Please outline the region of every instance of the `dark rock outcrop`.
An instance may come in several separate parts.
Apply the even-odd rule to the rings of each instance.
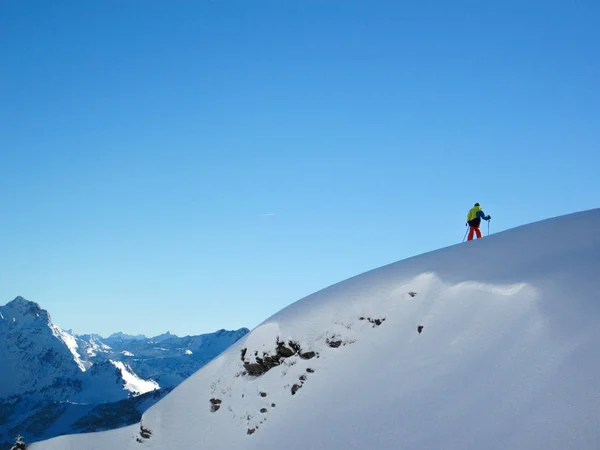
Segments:
[[[213,413],[219,410],[220,407],[222,402],[220,399],[212,398],[211,400],[210,398],[211,407],[210,409]]]
[[[341,346],[342,345],[342,341],[338,339],[335,339],[335,337],[332,337],[330,340],[329,337],[326,341],[327,345],[332,348],[337,348]]]
[[[369,317],[365,318],[366,317],[360,317],[359,320],[366,320],[373,324],[373,327],[379,326],[387,319],[383,318],[376,318],[374,319]]]
[[[260,376],[282,363],[286,359],[296,356],[298,356],[303,359],[310,359],[318,355],[317,353],[311,351],[303,352],[299,343],[290,340],[286,346],[286,344],[278,340],[275,347],[274,354],[264,352],[261,358],[256,350],[255,355],[255,362],[246,361],[245,357],[247,353],[247,349],[245,348],[241,350],[241,359],[247,374],[251,376]]]

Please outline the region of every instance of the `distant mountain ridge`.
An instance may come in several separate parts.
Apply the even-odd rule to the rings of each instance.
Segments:
[[[17,434],[23,434],[30,442],[63,434],[114,428],[138,420],[141,413],[182,381],[247,333],[247,328],[232,331],[220,330],[215,333],[180,338],[169,331],[150,339],[143,335],[128,335],[122,332],[114,333],[107,338],[94,334],[77,335],[72,331],[67,331],[52,323],[50,314],[36,303],[19,296],[0,308],[0,450],[12,442]]]

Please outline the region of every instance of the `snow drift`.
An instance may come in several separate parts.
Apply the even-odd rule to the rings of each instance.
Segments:
[[[150,449],[178,448],[241,449],[431,449],[596,449],[600,440],[600,210],[591,210],[527,225],[475,241],[456,245],[379,268],[329,287],[288,306],[259,325],[253,331],[191,377],[146,412],[138,425],[104,433],[61,437],[31,446],[32,450]]]

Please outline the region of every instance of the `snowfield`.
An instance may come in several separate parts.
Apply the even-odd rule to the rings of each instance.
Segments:
[[[123,389],[131,392],[137,395],[144,394],[159,389],[160,387],[157,383],[151,380],[144,380],[140,378],[132,371],[130,367],[121,362],[110,360],[110,363],[116,367],[120,372],[125,383]]]
[[[54,336],[63,341],[73,355],[74,360],[81,371],[84,373],[89,366],[87,368],[81,358],[77,350],[78,346],[77,342],[73,335],[66,332],[56,325],[54,324],[49,324],[49,328],[50,327]]]
[[[140,425],[102,433],[61,437],[31,445],[30,450],[83,450],[126,449],[295,450],[500,449],[599,449],[600,440],[600,209],[546,220],[404,260],[346,280],[293,303],[270,318],[184,382],[146,412]]]

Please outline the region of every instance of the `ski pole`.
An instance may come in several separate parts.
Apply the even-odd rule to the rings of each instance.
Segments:
[[[462,242],[464,243],[465,240],[467,236],[467,234],[469,230],[468,227],[463,238]]]
[[[488,229],[488,237],[490,233],[490,220],[486,221],[488,222],[488,227],[487,225]]]

